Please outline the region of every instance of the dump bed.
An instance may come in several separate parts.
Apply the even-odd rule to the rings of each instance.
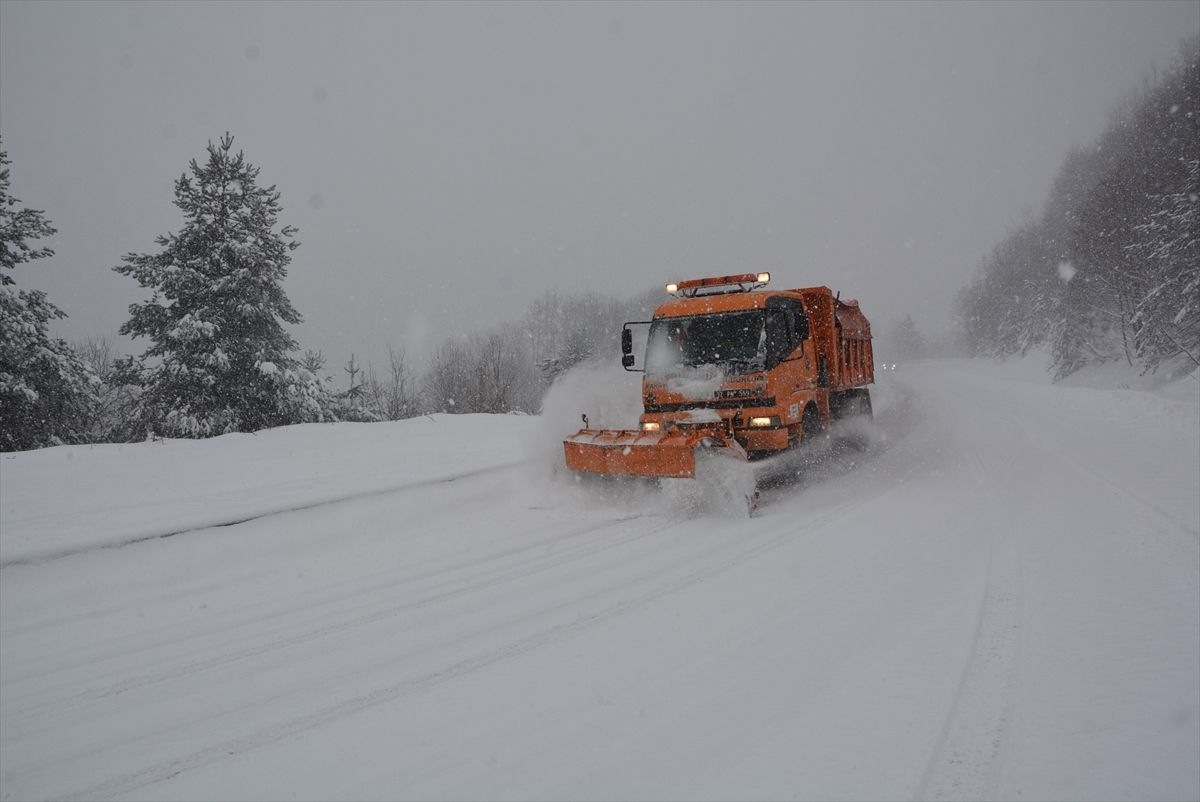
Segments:
[[[827,286],[791,291],[800,294],[809,317],[813,341],[818,357],[826,359],[828,366],[828,389],[835,391],[863,387],[873,382],[873,359],[870,324],[859,308],[857,301],[841,301]]]

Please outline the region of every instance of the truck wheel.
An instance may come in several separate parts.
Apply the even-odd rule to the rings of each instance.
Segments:
[[[802,435],[801,444],[812,444],[822,433],[823,427],[817,409],[815,405],[809,404],[805,409],[802,418]]]
[[[873,421],[873,410],[869,390],[864,388],[860,392],[856,413],[864,417],[869,421]]]
[[[854,451],[864,451],[869,448],[871,440],[871,431],[873,420],[873,414],[869,392],[865,388],[855,392],[849,400],[847,414],[841,425],[838,433],[839,445]]]

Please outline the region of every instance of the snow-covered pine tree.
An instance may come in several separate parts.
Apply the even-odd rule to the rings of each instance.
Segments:
[[[1150,288],[1138,304],[1132,323],[1140,325],[1139,352],[1151,370],[1161,362],[1182,353],[1194,363],[1200,364],[1200,203],[1200,158],[1187,160],[1188,173],[1185,185],[1175,192],[1149,198],[1161,207],[1152,213],[1147,222],[1135,227],[1141,241],[1127,247],[1144,261]]]
[[[0,451],[13,451],[83,441],[95,400],[92,388],[95,378],[64,340],[49,338],[48,321],[67,316],[47,299],[45,293],[35,290],[16,290],[14,278],[0,270]],[[14,208],[21,202],[9,194],[10,174],[6,152],[0,150],[0,267],[8,271],[23,263],[54,255],[49,247],[33,248],[29,242],[56,234],[40,210]]]
[[[204,437],[237,431],[247,432],[286,424],[329,419],[329,402],[324,384],[289,355],[298,346],[282,325],[302,322],[282,288],[291,251],[297,248],[294,228],[284,225],[277,231],[280,195],[273,186],[261,189],[256,182],[260,170],[232,151],[233,137],[227,133],[217,145],[208,142],[208,162],[201,167],[194,158],[175,186],[175,204],[186,215],[183,229],[155,240],[164,249],[158,254],[129,254],[114,271],[130,276],[152,292],[151,300],[133,305],[120,333],[150,339],[151,345],[135,364],[142,385],[141,414],[146,425],[164,436]]]
[[[1200,39],[1193,37],[1182,43],[1178,58],[1162,75],[1116,109],[1111,123],[1097,142],[1097,178],[1073,213],[1074,222],[1068,242],[1068,257],[1076,271],[1064,294],[1062,323],[1058,326],[1054,352],[1060,378],[1084,363],[1120,358],[1149,370],[1184,350],[1195,352],[1185,341],[1190,298],[1179,296],[1189,287],[1188,268],[1195,266],[1195,226],[1188,216],[1196,194],[1190,166],[1200,159],[1200,139],[1197,135],[1200,91]]]
[[[1163,75],[1114,109],[1110,124],[1091,147],[1073,149],[1060,168],[1041,219],[1021,226],[993,249],[970,284],[955,298],[960,322],[972,351],[1000,357],[1048,343],[1058,379],[1089,363],[1120,359],[1153,371],[1161,362],[1183,355],[1200,360],[1200,259],[1200,215],[1200,137],[1196,136],[1200,112],[1200,39],[1194,36],[1182,43],[1179,57]]]

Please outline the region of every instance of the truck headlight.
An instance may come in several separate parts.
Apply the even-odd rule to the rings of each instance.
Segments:
[[[661,424],[658,422],[645,421],[641,425],[642,430],[646,432],[656,432],[661,431]]]
[[[752,427],[771,427],[780,425],[780,420],[778,416],[772,416],[768,417],[751,417],[748,424]]]

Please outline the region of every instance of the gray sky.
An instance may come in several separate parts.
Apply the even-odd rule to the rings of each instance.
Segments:
[[[337,367],[353,352],[381,364],[389,341],[421,355],[446,335],[516,317],[546,288],[630,295],[672,280],[746,270],[771,270],[774,286],[828,285],[861,302],[878,329],[908,313],[928,332],[949,327],[951,300],[989,248],[1026,212],[1038,212],[1066,149],[1100,134],[1112,105],[1173,59],[1180,40],[1200,29],[1200,2],[672,3],[66,3],[1,1],[0,6],[0,135],[13,163],[12,192],[55,224],[54,257],[17,270],[18,285],[42,289],[71,316],[55,330],[70,339],[117,330],[141,290],[111,269],[126,252],[153,252],[153,237],[181,227],[172,184],[225,130],[282,195],[283,221],[301,229],[285,289],[307,322],[292,331],[304,348],[322,349]]]

